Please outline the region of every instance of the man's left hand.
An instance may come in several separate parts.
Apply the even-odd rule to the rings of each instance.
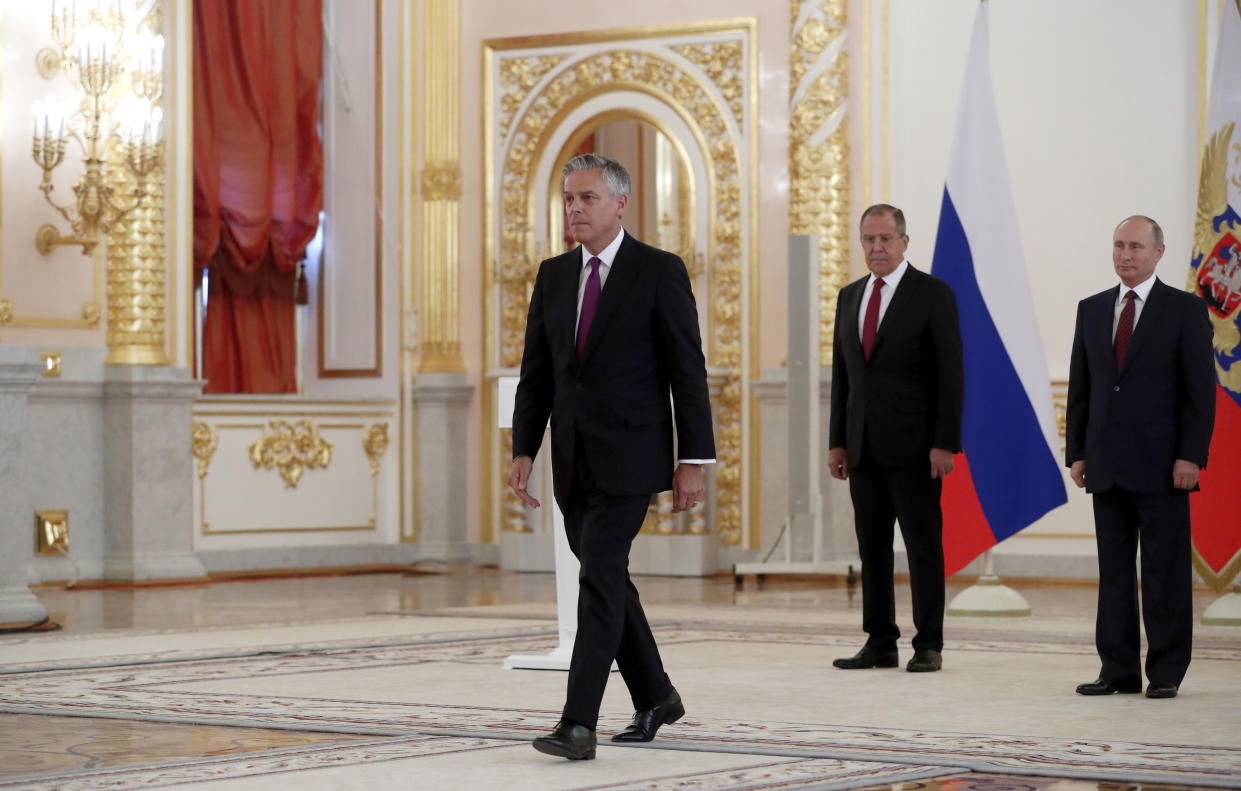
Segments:
[[[1173,472],[1172,470],[1174,487],[1178,489],[1187,490],[1191,490],[1198,484],[1198,477],[1200,469],[1198,465],[1187,460],[1177,459],[1174,463]]]
[[[688,510],[703,499],[705,492],[705,475],[701,464],[680,463],[676,468],[673,478],[673,488],[674,500],[673,509],[674,513]]]
[[[952,452],[944,449],[932,448],[929,455],[931,471],[931,477],[942,479],[953,470],[954,465]]]

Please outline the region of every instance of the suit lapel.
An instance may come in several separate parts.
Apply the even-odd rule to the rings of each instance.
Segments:
[[[577,314],[577,300],[582,264],[581,246],[554,260],[552,302],[548,309],[549,325],[571,349],[575,347],[575,334]],[[553,316],[555,324],[550,324]]]
[[[1104,298],[1099,300],[1093,313],[1088,342],[1106,351],[1109,358],[1113,360],[1112,369],[1115,373],[1112,328],[1114,316],[1115,304],[1119,294],[1119,286],[1104,292]]]
[[[581,362],[583,366],[588,362],[612,318],[637,281],[639,266],[635,243],[631,236],[626,232],[608,273],[588,334]]]
[[[845,290],[838,319],[841,324],[846,346],[858,355],[862,355],[861,341],[857,329],[861,298],[864,291],[865,279],[857,282]]]

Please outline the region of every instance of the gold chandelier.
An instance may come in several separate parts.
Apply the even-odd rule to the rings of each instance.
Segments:
[[[128,33],[120,1],[98,0],[52,0],[51,31],[55,47],[44,49],[37,55],[40,72],[49,79],[62,72],[72,81],[81,100],[77,111],[70,112],[51,94],[34,105],[33,157],[44,173],[40,187],[47,201],[68,221],[73,233],[64,234],[48,223],[36,231],[36,247],[46,256],[59,245],[81,245],[84,254],[91,254],[117,221],[140,205],[147,194],[147,178],[162,161],[163,118],[158,103],[162,95],[163,37],[146,30]],[[52,173],[64,160],[69,137],[79,144],[83,157],[83,171],[73,187],[74,200],[60,205],[53,198]],[[129,174],[110,172],[122,164]]]

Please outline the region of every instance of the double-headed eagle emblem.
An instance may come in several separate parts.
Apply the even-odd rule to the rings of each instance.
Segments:
[[[1241,342],[1241,216],[1228,203],[1229,155],[1233,151],[1241,164],[1241,144],[1232,144],[1235,123],[1229,122],[1211,137],[1206,145],[1203,157],[1194,235],[1194,244],[1188,288],[1202,297],[1208,306],[1208,314],[1214,329],[1214,343],[1218,381],[1236,399],[1241,400],[1241,358],[1238,353]],[[1241,174],[1233,177],[1235,185],[1241,188]]]

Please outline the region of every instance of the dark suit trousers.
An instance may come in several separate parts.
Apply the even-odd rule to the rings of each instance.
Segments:
[[[914,649],[942,650],[945,600],[944,558],[942,544],[941,480],[930,478],[929,457],[926,465],[915,467],[888,467],[876,463],[865,442],[859,464],[848,472],[862,569],[863,627],[868,636],[867,645],[880,650],[894,650],[900,634],[895,618],[893,567],[894,522],[899,520],[910,568],[914,624],[916,633],[912,641]]]
[[[1109,681],[1141,684],[1137,558],[1139,546],[1141,567],[1141,616],[1146,628],[1148,647],[1145,673],[1151,681],[1181,683],[1190,662],[1193,623],[1190,518],[1188,493],[1135,494],[1116,487],[1093,495],[1100,578],[1096,627],[1096,645],[1102,662],[1101,677]]]
[[[614,658],[630,693],[635,710],[650,709],[669,696],[672,689],[634,585],[628,574],[629,547],[641,528],[650,499],[648,495],[610,496],[598,488],[579,448],[574,469],[573,481],[564,511],[567,540],[580,562],[577,634],[571,659],[563,718],[594,729],[606,685]]]

